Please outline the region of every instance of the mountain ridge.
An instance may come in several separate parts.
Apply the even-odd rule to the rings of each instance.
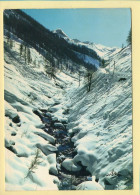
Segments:
[[[65,60],[68,59],[73,62],[77,64],[81,64],[81,66],[86,66],[84,67],[94,69],[97,67],[93,64],[87,63],[77,56],[75,52],[78,52],[82,54],[80,55],[87,55],[99,61],[100,65],[101,64],[101,60],[100,58],[95,51],[91,49],[84,46],[79,46],[68,41],[47,29],[32,18],[20,10],[5,10],[4,13],[4,21],[5,29],[7,29],[7,34],[9,30],[9,27],[17,37],[23,40],[24,40],[24,42],[29,44],[40,52],[48,61],[52,54],[53,53],[58,61],[59,56],[60,57]],[[7,17],[9,13],[10,17]],[[63,34],[61,30],[61,35]],[[6,35],[10,36],[9,34]]]
[[[59,36],[61,36],[61,38],[63,38],[67,41],[72,44],[73,43],[80,46],[86,46],[86,47],[91,49],[97,52],[98,55],[102,58],[106,57],[104,58],[108,59],[107,56],[108,56],[110,52],[114,52],[114,53],[119,51],[123,48],[115,47],[111,47],[105,46],[101,44],[97,44],[93,42],[89,41],[83,41],[83,42],[77,39],[72,39],[68,37],[62,29],[57,29],[54,31],[53,32]]]

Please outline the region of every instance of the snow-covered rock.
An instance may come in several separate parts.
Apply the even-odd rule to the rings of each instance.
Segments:
[[[95,181],[95,175],[94,177],[93,175],[91,179],[90,177],[91,181],[87,181],[83,182],[76,187],[76,190],[104,190],[104,189],[99,183]]]
[[[58,118],[56,117],[52,117],[52,121],[54,122],[58,121]]]
[[[53,152],[56,152],[57,150],[58,149],[54,146],[49,144],[43,144],[37,143],[36,146],[38,148],[47,156],[49,154]]]
[[[62,165],[66,170],[74,172],[79,171],[81,170],[81,166],[80,166],[75,163],[74,163],[72,159],[65,159],[62,163]]]
[[[11,104],[6,103],[5,106],[5,116],[9,117],[10,118],[11,118],[14,123],[19,123],[20,122],[20,118],[16,110],[11,106],[9,105]]]
[[[55,122],[54,125],[55,128],[62,129],[63,129],[64,131],[65,127],[62,123],[58,122]]]
[[[76,190],[104,190],[102,186],[98,183],[94,181],[87,181],[85,182],[84,182],[80,184],[76,187]]]
[[[46,133],[38,132],[33,132],[36,134],[40,136],[46,140],[48,140],[50,143],[55,144],[55,140],[56,141],[54,137]]]
[[[49,171],[49,173],[54,175],[58,175],[58,171],[56,165],[56,154],[51,154],[47,156],[47,159],[50,166]],[[58,183],[60,182],[55,182]]]

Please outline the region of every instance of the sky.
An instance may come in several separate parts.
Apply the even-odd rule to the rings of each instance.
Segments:
[[[131,10],[128,8],[112,8],[108,9],[104,8],[90,8],[88,9],[25,9],[21,11],[23,11],[35,19],[40,23],[47,28],[51,30],[61,29],[72,39],[78,39],[81,41],[88,41],[93,42],[97,44],[100,44],[111,47],[117,46],[115,47],[122,47],[122,44],[126,45],[126,39],[129,31],[131,27]]]

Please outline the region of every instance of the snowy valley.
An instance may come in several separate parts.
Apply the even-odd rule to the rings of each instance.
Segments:
[[[131,46],[127,46],[123,48],[110,48],[98,44],[86,42],[81,42],[77,40],[71,40],[64,32],[59,29],[54,32],[45,32],[51,40],[57,41],[56,46],[58,50],[55,50],[48,40],[40,45],[31,40],[28,44],[26,35],[21,37],[9,26],[14,24],[10,23],[8,19],[11,14],[18,19],[23,20],[28,26],[27,17],[15,11],[7,10],[5,13],[4,45],[5,95],[5,172],[6,190],[23,190],[27,191],[42,190],[124,190],[133,188],[133,172],[132,149],[132,83],[131,60]],[[69,49],[65,56],[61,50],[65,44]],[[91,82],[84,76],[92,72]],[[102,59],[105,59],[105,64],[102,64]],[[58,61],[57,68],[53,69]],[[45,49],[47,43],[48,50]],[[33,26],[32,19],[30,24]]]

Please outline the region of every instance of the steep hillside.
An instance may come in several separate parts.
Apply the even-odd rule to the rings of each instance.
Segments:
[[[83,42],[79,41],[81,40],[75,39],[71,39],[60,29],[56,29],[58,30],[53,31],[53,33],[58,35],[60,37],[67,41],[68,43],[76,45],[81,47],[85,47],[93,50],[97,53],[99,57],[103,59],[108,60],[108,56],[109,58],[112,54],[113,55],[121,50],[120,48],[114,47],[113,48],[104,46],[105,45],[97,44],[87,41]]]
[[[56,153],[58,152],[56,138],[52,136],[50,131],[59,130],[62,128],[54,127],[54,123],[63,125],[60,121],[66,121],[67,119],[63,113],[67,108],[65,93],[65,88],[74,83],[78,83],[73,78],[63,73],[58,73],[55,80],[51,79],[46,75],[44,73],[42,56],[34,49],[31,50],[31,57],[36,57],[36,61],[39,62],[38,66],[25,64],[24,58],[19,56],[19,48],[20,44],[18,42],[14,42],[14,46],[11,51],[5,44],[5,118],[5,136],[6,158],[6,190],[56,190],[58,189],[57,185],[60,183],[58,179],[55,175],[58,175],[58,170],[56,167]],[[32,163],[37,153],[38,148],[40,152],[39,157],[39,162],[34,165],[38,167],[32,167]],[[47,110],[55,105],[58,110],[58,114],[53,114]],[[37,116],[43,115],[41,119]],[[46,125],[45,122],[49,122]]]
[[[116,53],[120,51],[120,48],[114,47],[113,48],[104,46],[100,44],[97,44],[89,42],[82,42],[84,43],[81,42],[77,44],[81,44],[91,49],[92,49],[97,52],[98,55],[102,58],[108,60],[108,57],[110,57],[110,55],[114,55]]]
[[[89,43],[82,43],[78,41],[72,42],[60,29],[54,32],[47,30],[40,26],[51,40],[53,45],[59,40],[58,47],[60,51],[55,53],[53,49],[49,44],[44,46],[40,44],[40,40],[31,39],[29,43],[25,36],[10,29],[10,18],[5,25],[4,48],[5,92],[5,172],[6,190],[108,190],[133,189],[133,183],[132,141],[132,89],[131,60],[131,47],[126,47],[123,49],[108,48],[104,46],[96,46],[97,51],[96,55],[91,55],[95,52],[93,48],[88,51]],[[5,12],[6,20],[12,13],[18,22],[19,18],[24,27],[31,26],[35,29],[36,22],[23,13],[18,10],[9,10]],[[65,52],[66,57],[62,56],[61,43],[64,40],[69,50],[73,51],[76,57],[75,59],[71,58]],[[102,56],[106,56],[108,60],[105,68],[101,68],[99,54],[102,51]],[[50,54],[49,58],[43,57],[46,51]],[[96,71],[90,70],[94,63],[96,67]],[[83,50],[80,44],[86,44]],[[58,59],[62,62],[56,65]],[[80,63],[74,60],[79,59]],[[78,66],[78,70],[73,68]],[[72,71],[69,67],[73,67]],[[56,38],[54,40],[54,33]]]
[[[5,35],[6,35],[10,38],[15,37],[15,36],[19,38],[24,41],[24,44],[29,45],[27,46],[33,47],[42,55],[48,60],[50,60],[50,59],[53,54],[53,59],[54,58],[62,64],[62,61],[66,60],[68,61],[69,60],[76,64],[75,71],[79,71],[79,65],[87,68],[96,69],[96,65],[95,67],[93,63],[83,61],[76,52],[83,56],[86,55],[93,59],[97,60],[99,65],[101,63],[101,59],[100,58],[94,50],[87,47],[83,45],[77,45],[67,41],[68,37],[60,29],[55,32],[52,32],[43,26],[20,10],[5,10],[4,13],[4,23]],[[66,40],[64,39],[67,38]]]
[[[105,189],[123,189],[132,183],[132,177],[133,173],[132,168],[132,112],[132,90],[131,86],[132,82],[131,77],[131,48],[128,47],[113,56],[113,60],[109,62],[110,66],[104,69],[100,69],[93,75],[92,86],[91,85],[92,90],[87,94],[85,86],[77,90],[71,94],[71,110],[69,120],[68,131],[72,136],[72,140],[76,148],[77,153],[73,160],[73,161],[77,163],[80,161],[82,165],[86,166],[89,171],[98,178],[101,184],[105,186]]]

